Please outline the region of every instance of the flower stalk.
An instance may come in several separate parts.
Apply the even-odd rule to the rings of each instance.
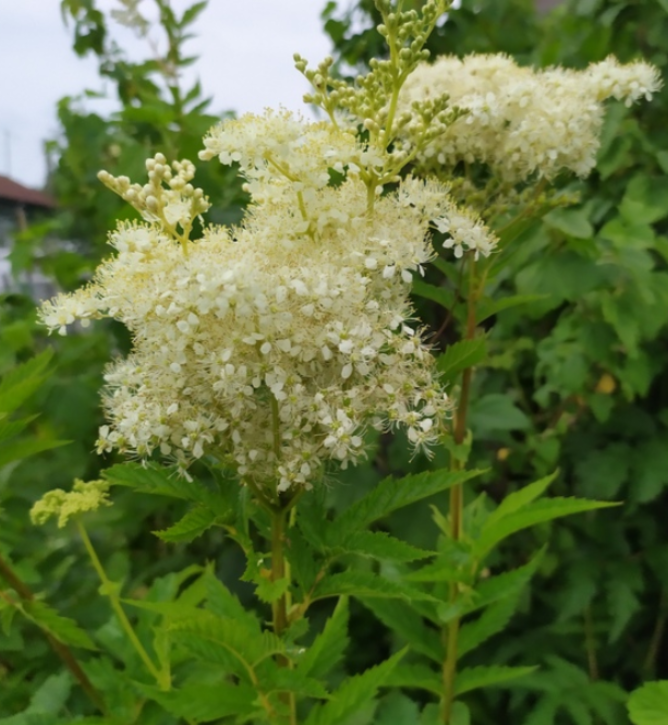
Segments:
[[[458,653],[458,641],[460,625],[460,616],[454,616],[443,630],[443,638],[446,650],[446,657],[443,664],[442,674],[443,682],[443,698],[441,704],[442,722],[446,725],[450,724],[454,698]],[[473,368],[468,366],[463,372],[461,391],[455,414],[453,436],[455,445],[460,446],[464,443],[467,433],[467,419]],[[479,290],[476,277],[476,263],[475,254],[468,252],[469,273],[467,303],[467,318],[464,340],[474,340],[476,332],[476,306]],[[464,535],[463,522],[463,488],[460,484],[450,489],[450,534],[453,541],[460,541]],[[449,605],[455,607],[459,597],[459,584],[453,581],[449,587]],[[451,454],[450,467],[453,472],[461,470],[464,464],[458,456]]]
[[[102,696],[87,676],[70,648],[61,642],[48,632],[44,631],[45,636],[51,647],[78,682],[95,707],[102,713],[106,714],[106,707]],[[8,562],[0,554],[0,575],[6,582],[19,596],[23,601],[30,602],[35,600],[34,592],[19,577]]]
[[[101,581],[100,592],[108,597],[112,608],[123,630],[148,671],[153,676],[161,690],[166,691],[171,688],[171,676],[169,671],[165,669],[159,669],[154,663],[138,637],[122,606],[118,592],[118,585],[109,579],[86,530],[81,520],[77,518],[76,525],[90,559]]]

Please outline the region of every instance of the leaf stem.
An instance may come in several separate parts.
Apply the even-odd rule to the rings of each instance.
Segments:
[[[89,679],[69,647],[58,640],[49,632],[42,629],[51,647],[79,683],[93,704],[101,713],[106,714],[106,707],[102,696]],[[7,561],[0,555],[0,575],[15,592],[25,601],[34,601],[35,597],[32,591],[18,576]]]
[[[76,519],[76,524],[90,559],[102,583],[100,592],[108,597],[113,610],[121,626],[138,655],[161,689],[166,691],[171,688],[169,672],[157,668],[139,639],[122,606],[118,592],[118,586],[110,580],[94,548],[86,530],[80,519]]]

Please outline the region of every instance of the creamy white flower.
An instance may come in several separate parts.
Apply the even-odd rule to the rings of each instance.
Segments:
[[[201,239],[184,245],[170,230],[171,220],[149,224],[120,224],[110,239],[118,254],[100,265],[90,286],[44,306],[42,316],[46,325],[59,330],[78,317],[109,316],[121,321],[133,335],[133,353],[107,368],[104,404],[109,424],[100,428],[99,451],[117,449],[144,457],[156,450],[185,467],[192,461],[209,454],[240,474],[279,491],[311,485],[329,459],[344,467],[365,457],[363,434],[368,427],[385,428],[405,424],[416,431],[415,446],[430,446],[438,438],[438,420],[448,412],[448,400],[434,378],[434,361],[420,335],[406,323],[413,314],[403,278],[431,258],[430,225],[454,211],[446,187],[407,179],[395,192],[375,199],[373,216],[368,214],[366,187],[354,173],[335,188],[325,181],[329,163],[345,163],[359,151],[352,137],[317,124],[298,124],[284,113],[260,121],[234,122],[209,138],[207,155],[215,152],[240,163],[248,177],[274,190],[254,199],[240,228],[207,227]],[[289,165],[290,179],[280,180],[268,159]],[[466,248],[479,250],[472,241]]]
[[[432,64],[423,64],[409,77],[402,93],[402,108],[409,109],[412,102],[448,95],[450,104],[465,110],[465,115],[446,127],[419,155],[426,167],[437,165],[452,167],[462,161],[487,163],[500,177],[513,181],[520,181],[534,174],[551,179],[564,168],[584,177],[593,170],[604,113],[604,100],[615,97],[629,105],[641,99],[650,100],[661,84],[657,69],[644,61],[623,65],[611,57],[580,71],[558,68],[539,70],[518,66],[509,56],[500,55],[470,55],[462,59],[451,56],[441,57]]]

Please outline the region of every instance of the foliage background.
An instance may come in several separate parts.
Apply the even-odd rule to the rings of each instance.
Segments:
[[[539,294],[543,299],[496,315],[486,322],[492,354],[488,367],[476,371],[471,422],[475,437],[472,465],[490,470],[468,493],[471,498],[483,487],[495,500],[558,466],[562,473],[552,493],[626,500],[622,508],[559,522],[516,538],[494,565],[516,566],[549,535],[550,549],[510,628],[477,651],[478,661],[542,665],[536,673],[518,681],[512,691],[482,690],[470,703],[475,724],[511,721],[527,725],[628,723],[622,704],[628,692],[647,679],[668,679],[664,631],[668,614],[668,543],[664,513],[668,500],[668,337],[668,243],[666,219],[668,215],[668,94],[665,89],[650,103],[631,110],[615,105],[608,114],[597,171],[586,182],[568,182],[567,190],[580,194],[578,206],[552,212],[523,230],[510,268],[494,280],[497,295]],[[102,74],[114,81],[124,110],[110,119],[87,113],[77,99],[63,99],[58,109],[63,132],[51,149],[59,161],[50,182],[62,211],[47,227],[34,228],[16,245],[15,269],[38,263],[66,289],[79,285],[103,255],[106,233],[127,209],[94,178],[99,168],[138,177],[143,159],[159,150],[175,157],[196,158],[202,133],[213,123],[200,88],[180,89],[175,71],[190,62],[184,50],[189,18],[171,17],[168,2],[161,3],[169,54],[132,65],[109,38],[105,20],[92,1],[67,0],[62,4],[74,24],[76,52],[97,54]],[[29,300],[15,296],[3,299],[0,314],[0,373],[48,345],[55,345],[54,372],[25,409],[41,413],[30,433],[39,440],[69,439],[73,443],[0,468],[0,546],[29,585],[92,631],[109,630],[109,613],[97,605],[97,591],[78,543],[68,537],[29,528],[27,512],[34,500],[51,487],[69,488],[72,477],[92,478],[108,463],[91,453],[100,419],[98,396],[104,362],[128,348],[125,333],[111,325],[86,335],[46,341]],[[642,56],[665,72],[668,65],[668,4],[665,0],[582,0],[564,3],[549,15],[539,18],[530,0],[468,0],[430,40],[431,53],[507,52],[523,63],[580,67],[613,53],[623,62]],[[177,505],[124,494],[90,526],[111,574],[129,583],[128,592],[140,593],[154,577],[212,557],[218,575],[246,601],[249,593],[237,579],[243,568],[241,557],[213,532],[187,547],[162,542],[150,534],[178,516]],[[56,699],[59,690],[46,675],[58,667],[40,632],[26,623],[0,634],[0,715],[6,717],[27,707],[42,683]],[[382,52],[371,0],[363,0],[351,14],[330,1],[323,15],[342,74]],[[427,466],[423,459],[409,460],[403,438],[383,436],[370,466],[347,472],[330,492],[331,505],[340,512],[385,475],[419,471]],[[353,604],[347,670],[356,673],[382,660],[403,643],[360,605]],[[245,199],[230,172],[210,163],[198,169],[198,181],[211,196],[219,221],[235,220]],[[429,545],[435,535],[428,511],[423,506],[398,513],[383,526],[417,545]],[[416,298],[423,318],[439,330],[446,312],[435,304]],[[45,233],[73,242],[36,256]],[[428,281],[447,290],[449,282],[431,269]],[[443,349],[454,336],[447,328],[436,342]]]

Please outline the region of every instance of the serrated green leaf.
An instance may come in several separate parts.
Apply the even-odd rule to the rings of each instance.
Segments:
[[[525,507],[494,522],[490,526],[486,523],[483,527],[480,535],[475,544],[476,556],[482,559],[499,543],[512,534],[535,525],[570,515],[619,505],[611,502],[602,502],[571,498],[552,498],[533,502]]]
[[[196,616],[171,623],[169,629],[189,647],[196,640],[207,643],[215,661],[221,661],[215,651],[218,649],[224,652],[223,661],[228,662],[230,654],[242,667],[241,673],[245,676],[249,667],[254,667],[260,662],[275,654],[283,654],[285,649],[281,640],[270,632],[258,633],[241,622],[229,618],[219,617],[209,612],[202,611]]]
[[[528,563],[511,571],[490,577],[479,582],[470,599],[461,607],[461,614],[468,614],[508,597],[515,595],[521,591],[531,579],[544,555],[546,548],[542,548]]]
[[[334,596],[350,595],[359,598],[365,597],[372,598],[378,597],[383,598],[398,598],[408,600],[435,600],[432,596],[406,584],[398,583],[368,572],[354,571],[347,571],[329,576],[321,581],[316,587],[311,598],[314,601]]]
[[[476,310],[476,324],[480,324],[490,317],[510,308],[543,300],[547,298],[548,295],[528,294],[522,295],[515,295],[497,299],[485,298],[478,303]]]
[[[155,531],[152,533],[162,540],[168,542],[190,542],[201,535],[215,524],[216,514],[209,509],[202,506],[196,506],[188,511],[179,521],[167,529],[160,531]]]
[[[353,534],[366,528],[375,521],[384,517],[396,510],[462,483],[478,475],[479,471],[470,471],[452,472],[447,469],[410,475],[400,479],[394,478],[387,478],[382,481],[367,495],[352,505],[332,523],[327,532],[327,543],[331,546],[341,545]]]
[[[326,703],[317,705],[311,710],[303,725],[338,725],[350,716],[358,711],[375,698],[379,688],[383,685],[389,675],[404,655],[406,651],[401,651],[382,663],[367,670],[363,673],[347,679],[332,695],[332,699]]]
[[[448,346],[445,352],[437,358],[436,364],[437,368],[441,373],[441,379],[445,382],[451,382],[455,380],[459,374],[466,369],[480,364],[487,357],[487,340],[482,338],[471,340],[462,340],[453,344]]]
[[[323,630],[316,638],[299,662],[297,669],[300,673],[316,678],[323,678],[337,665],[342,658],[349,643],[348,630],[349,607],[347,597],[343,596],[339,599],[333,613],[326,623]]]
[[[404,562],[409,562],[433,556],[433,552],[420,549],[387,534],[383,532],[360,531],[350,537],[341,546],[337,547],[335,551],[342,553],[354,554],[365,557],[381,560]]]
[[[457,696],[481,687],[498,686],[527,675],[535,671],[538,667],[480,666],[481,667],[464,668],[457,673],[455,683],[455,692]]]
[[[153,464],[144,465],[133,463],[125,463],[112,466],[101,474],[113,485],[119,485],[129,487],[141,493],[171,497],[195,502],[214,511],[217,516],[229,516],[229,505],[220,493],[207,488],[196,480],[190,480],[178,475],[175,469],[169,469]]]
[[[668,721],[668,681],[648,682],[631,694],[627,706],[630,719],[634,725],[666,725]]]
[[[36,600],[22,602],[18,607],[30,620],[64,644],[91,650],[97,650],[96,646],[86,632],[72,619],[62,616],[58,612],[42,601]]]
[[[390,687],[402,688],[421,689],[430,692],[441,697],[443,690],[443,682],[441,677],[436,671],[425,665],[415,663],[411,664],[400,663],[394,669],[388,677],[385,684]]]
[[[472,651],[496,634],[503,631],[517,609],[519,598],[514,594],[489,605],[476,620],[467,622],[461,626],[458,638],[458,652],[460,657]]]
[[[244,608],[239,601],[216,576],[212,568],[208,568],[203,577],[205,584],[207,596],[207,609],[220,617],[233,619],[243,623],[257,634],[261,632],[260,623],[252,611]]]
[[[412,649],[428,657],[440,666],[445,658],[445,652],[441,638],[436,630],[427,626],[414,607],[404,601],[396,599],[370,599],[362,598],[362,604],[373,612],[376,617],[392,631],[405,639]]]
[[[485,523],[486,527],[494,525],[501,519],[522,509],[543,494],[558,475],[558,471],[557,471],[512,493],[506,496],[496,509],[490,514]]]
[[[250,715],[258,710],[256,703],[258,692],[252,685],[244,684],[235,685],[222,681],[215,684],[191,684],[166,692],[136,682],[137,688],[146,696],[155,701],[171,714],[193,723],[205,723],[236,715]]]
[[[291,692],[301,697],[325,700],[329,699],[329,694],[322,684],[315,678],[305,676],[303,672],[299,670],[278,667],[271,670],[270,673],[262,673],[261,683],[264,690],[271,692]]]

